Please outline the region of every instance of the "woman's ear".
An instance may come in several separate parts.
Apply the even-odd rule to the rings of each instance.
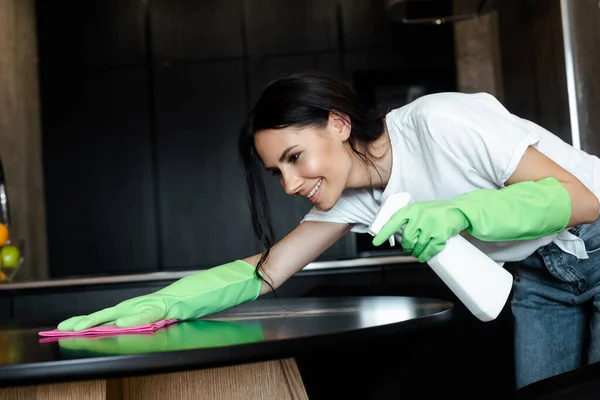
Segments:
[[[330,131],[343,141],[348,140],[351,132],[351,121],[349,116],[344,113],[335,110],[329,113],[329,125]]]

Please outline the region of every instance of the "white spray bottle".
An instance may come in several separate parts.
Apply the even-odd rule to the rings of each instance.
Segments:
[[[502,310],[511,291],[513,279],[512,275],[467,240],[460,235],[456,235],[447,240],[446,245],[443,250],[427,262],[433,270],[475,317],[484,322],[494,320]],[[411,197],[409,193],[397,193],[389,196],[379,210],[368,231],[371,235],[375,236],[393,215],[401,208],[408,205]],[[390,236],[391,247],[395,245],[394,236]]]

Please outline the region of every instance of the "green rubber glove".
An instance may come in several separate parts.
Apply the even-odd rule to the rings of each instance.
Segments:
[[[255,299],[259,296],[262,284],[261,280],[255,276],[255,267],[244,261],[238,260],[233,262],[221,265],[183,278],[156,292],[126,300],[116,305],[85,316],[75,316],[60,323],[56,329],[63,331],[79,331],[110,322],[114,322],[118,327],[128,327],[146,324],[165,319],[189,320],[199,318]]]
[[[421,202],[409,205],[396,212],[373,239],[373,244],[378,247],[394,234],[402,230],[402,248],[421,262],[426,262],[443,250],[448,239],[464,230],[482,241],[509,241],[534,239],[548,235],[559,233],[567,227],[571,216],[571,202],[569,194],[562,184],[554,178],[549,177],[539,181],[520,182],[498,190],[484,189],[472,191],[449,200]]]

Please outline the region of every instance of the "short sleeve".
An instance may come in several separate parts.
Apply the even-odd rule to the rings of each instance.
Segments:
[[[379,207],[372,190],[366,189],[352,189],[344,192],[336,204],[329,211],[321,211],[314,207],[305,215],[301,222],[308,221],[328,222],[339,223],[346,223],[352,225],[351,231],[358,233],[365,233],[372,222]]]
[[[513,115],[492,95],[485,93],[470,94],[460,93],[449,93],[436,96],[427,96],[416,101],[422,101],[417,107],[413,122],[421,133],[441,147],[444,152],[456,162],[471,168],[478,174],[502,187],[514,172],[523,155],[528,147],[537,143],[540,139],[537,133],[529,131],[517,116]]]

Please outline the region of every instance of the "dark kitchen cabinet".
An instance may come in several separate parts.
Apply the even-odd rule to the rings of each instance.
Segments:
[[[334,51],[338,48],[336,16],[336,0],[244,0],[246,36],[246,44],[249,56],[261,56]]]
[[[43,162],[50,276],[55,277],[131,273],[157,270],[156,238],[153,164],[151,148],[150,112],[148,101],[148,76],[145,65],[144,3],[134,0],[95,0],[85,1],[60,0],[51,2],[36,1],[36,11],[40,65],[40,90],[42,117]]]
[[[243,57],[244,42],[242,21],[243,15],[242,0],[176,1],[153,1],[149,3],[150,25],[150,38],[153,60],[158,63],[185,60],[208,60]]]
[[[143,65],[145,61],[146,44],[145,39],[146,2],[137,0],[56,0],[50,1],[36,0],[36,14],[40,43],[39,54],[42,65],[42,72],[52,67],[77,69],[81,67],[102,68],[129,65]]]
[[[82,73],[58,84],[44,85],[44,126],[43,145],[50,268],[51,276],[112,274],[153,271],[157,269],[154,185],[150,133],[149,110],[147,100],[147,75],[144,68],[129,68]]]
[[[340,10],[339,32],[343,46],[342,52],[344,68],[350,72],[379,71],[397,71],[410,78],[414,70],[425,69],[447,70],[453,74],[454,65],[453,24],[447,24],[438,25],[401,24],[393,22],[386,15],[383,1],[341,0],[339,4]],[[428,75],[435,78],[435,73]]]
[[[157,68],[154,75],[155,99],[154,107],[156,136],[158,201],[160,220],[160,242],[161,264],[164,269],[173,269],[210,267],[255,254],[259,250],[252,229],[250,214],[246,198],[246,184],[243,177],[243,170],[239,161],[236,144],[241,124],[246,112],[243,61],[236,60],[190,64],[179,64]]]
[[[311,70],[323,72],[336,76],[341,77],[342,73],[340,63],[339,55],[334,52],[327,52],[323,53],[316,53],[281,56],[268,56],[252,58],[248,60],[248,72],[250,99],[253,104],[266,85],[272,80],[284,73],[296,70]]]

